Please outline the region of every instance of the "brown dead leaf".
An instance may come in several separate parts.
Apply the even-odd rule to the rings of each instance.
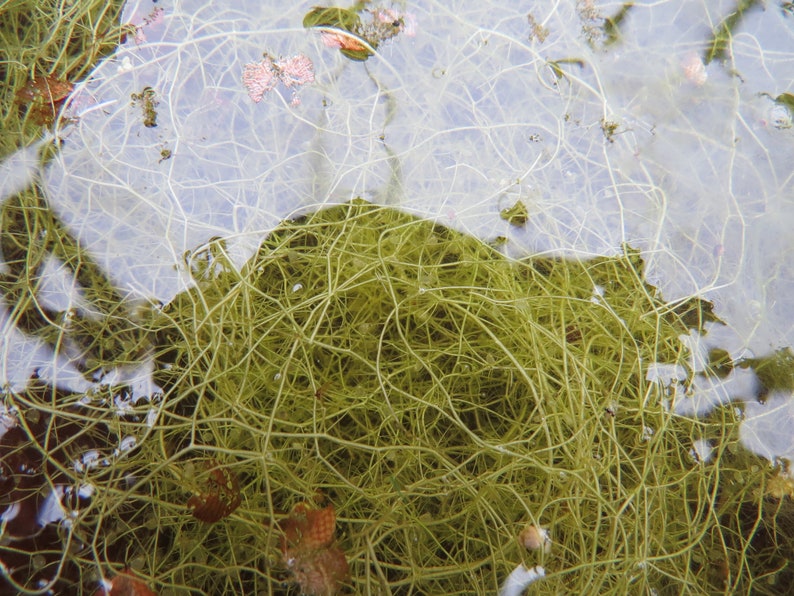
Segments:
[[[21,105],[29,105],[29,112],[31,120],[38,125],[49,125],[54,122],[63,104],[75,86],[67,81],[60,80],[50,75],[35,78],[27,83],[15,93],[16,102]]]
[[[50,75],[40,77],[36,77],[16,92],[15,96],[18,103],[30,103],[40,100],[54,104],[63,100],[70,94],[74,87],[72,83],[60,80]]]

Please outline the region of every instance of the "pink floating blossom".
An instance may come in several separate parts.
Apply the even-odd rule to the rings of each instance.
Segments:
[[[259,63],[249,63],[245,65],[242,80],[248,92],[250,98],[257,103],[261,101],[266,94],[274,89],[280,81],[286,88],[293,88],[314,82],[314,71],[313,64],[309,58],[301,54],[292,57],[275,61],[267,54]],[[299,101],[294,96],[291,105],[298,105]]]
[[[257,63],[249,63],[245,65],[242,79],[244,84],[248,91],[249,97],[256,103],[260,102],[266,93],[272,90],[278,82],[273,62],[269,57],[265,57],[263,60]]]
[[[313,64],[307,56],[300,54],[290,58],[278,61],[274,64],[279,74],[279,78],[286,87],[301,86],[305,84],[315,82]]]

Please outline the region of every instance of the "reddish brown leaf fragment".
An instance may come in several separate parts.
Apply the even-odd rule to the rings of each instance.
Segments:
[[[53,104],[64,100],[72,91],[74,87],[71,82],[59,80],[49,75],[47,76],[37,77],[30,81],[15,93],[17,103],[31,103],[35,101],[40,100]]]
[[[206,523],[214,523],[232,514],[241,504],[239,481],[236,474],[227,468],[218,467],[219,463],[213,460],[207,464],[211,468],[205,485],[200,493],[190,497],[187,502],[188,507],[195,518]]]
[[[59,80],[49,75],[41,77],[37,77],[27,83],[15,93],[15,101],[21,105],[29,105],[29,112],[31,120],[38,125],[49,125],[54,122],[66,99],[73,90],[73,86],[70,82]]]
[[[111,579],[109,587],[98,589],[93,596],[156,596],[156,593],[149,589],[143,581],[123,572]]]
[[[300,586],[301,593],[313,596],[332,596],[338,593],[350,576],[349,567],[344,552],[334,544],[336,517],[333,504],[321,509],[312,509],[305,503],[299,503],[288,518],[281,520],[278,525],[282,532],[282,560],[291,573],[294,581]]]

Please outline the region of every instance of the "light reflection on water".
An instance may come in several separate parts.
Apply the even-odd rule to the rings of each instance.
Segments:
[[[790,195],[793,130],[774,126],[780,110],[770,98],[791,90],[794,70],[791,18],[778,9],[750,11],[734,36],[732,59],[699,65],[715,24],[731,9],[732,3],[657,2],[633,7],[622,24],[620,40],[608,47],[589,46],[575,1],[550,4],[532,13],[550,32],[545,41],[531,40],[526,11],[481,3],[411,3],[419,27],[415,38],[396,39],[364,64],[346,61],[299,26],[305,6],[280,10],[252,0],[227,6],[187,2],[145,30],[146,42],[130,42],[96,71],[74,100],[81,120],[66,132],[66,145],[45,174],[49,203],[125,294],[166,302],[192,283],[182,256],[215,236],[226,237],[236,263],[243,264],[271,227],[291,213],[360,196],[402,207],[488,239],[506,235],[510,254],[557,252],[582,256],[617,253],[624,242],[643,251],[649,280],[670,300],[701,293],[728,325],[717,337],[733,357],[760,356],[794,342],[792,284],[794,206]],[[266,52],[284,56],[306,53],[315,63],[317,83],[299,91],[300,105],[291,105],[291,92],[278,91],[255,105],[240,84],[244,65]],[[25,340],[5,333],[4,376],[13,386],[41,366],[41,353],[27,347],[28,363],[14,360]],[[147,86],[159,96],[157,128],[145,128],[129,97]],[[526,203],[531,217],[524,229],[508,225],[498,213],[518,199]],[[775,395],[774,404],[747,407],[754,429],[772,408],[788,408],[789,395]],[[777,436],[792,436],[791,419],[779,416]],[[149,2],[128,7],[133,20],[148,12]],[[754,448],[769,457],[772,447]]]

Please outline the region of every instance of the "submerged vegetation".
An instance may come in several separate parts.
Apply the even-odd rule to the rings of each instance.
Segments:
[[[113,52],[119,44],[135,28],[119,22],[123,1],[66,3],[54,0],[16,0],[0,5],[0,45],[3,49],[3,58],[0,62],[0,79],[5,83],[0,88],[0,158],[25,145],[40,134],[41,126],[51,126],[58,115],[63,101],[74,84],[84,79],[99,60]]]
[[[670,305],[645,279],[638,251],[584,261],[536,257],[513,261],[474,237],[397,211],[357,201],[285,222],[272,232],[242,270],[233,266],[220,239],[187,256],[197,286],[163,306],[130,305],[46,204],[44,191],[34,185],[3,203],[0,235],[4,263],[0,287],[13,326],[73,365],[91,389],[73,392],[32,377],[23,391],[4,388],[0,410],[0,591],[73,593],[494,594],[515,569],[533,574],[538,593],[778,593],[791,582],[794,549],[791,475],[740,448],[740,408],[725,405],[700,420],[677,415],[672,402],[683,398],[663,379],[649,381],[648,369],[657,364],[681,365],[692,378],[689,347],[680,339],[720,322],[709,303],[696,298]],[[96,61],[136,28],[119,24],[120,3],[19,3],[12,17],[0,19],[0,33],[12,59],[4,63],[2,155],[24,145],[56,122],[64,99]],[[399,33],[412,34],[410,15],[356,5],[349,9],[313,8],[303,22],[349,59],[362,61]],[[755,369],[766,391],[791,387],[791,352],[733,363],[726,351],[709,353],[709,374],[728,375],[735,366]],[[61,310],[40,300],[51,259],[68,271],[88,306]],[[132,97],[148,126],[156,126],[156,96],[149,87]],[[147,366],[154,378],[148,394],[130,386],[124,372]],[[528,208],[521,201],[501,213],[514,227],[526,224]],[[60,18],[56,31],[33,20],[34,4]],[[632,5],[628,1],[603,29],[617,33]],[[565,64],[584,65],[577,58],[549,62],[558,79]],[[614,123],[603,121],[604,136],[612,140]],[[724,44],[715,42],[708,57],[720,57]],[[530,18],[537,39],[549,33]],[[790,108],[789,93],[774,99]]]
[[[706,65],[715,60],[720,60],[725,59],[730,48],[733,35],[738,26],[742,21],[747,12],[762,4],[758,0],[738,0],[735,7],[717,26],[713,32],[713,36],[704,54],[703,60]]]
[[[282,224],[241,271],[233,268],[219,239],[189,257],[198,286],[140,320],[151,354],[161,397],[119,405],[127,390],[109,385],[104,393],[70,394],[40,385],[6,399],[15,421],[0,445],[4,461],[41,461],[36,445],[47,445],[52,469],[22,485],[9,473],[12,491],[4,493],[38,517],[70,518],[62,551],[58,551],[59,533],[50,534],[45,566],[18,556],[31,523],[20,518],[6,524],[6,544],[16,550],[14,580],[22,585],[65,557],[65,574],[89,592],[102,575],[133,574],[160,593],[200,590],[204,593],[281,593],[294,581],[308,595],[344,592],[492,594],[515,567],[540,565],[542,591],[614,594],[653,590],[661,594],[761,590],[755,577],[785,567],[791,542],[776,529],[775,516],[789,516],[785,479],[771,481],[771,470],[738,446],[738,410],[727,406],[700,420],[675,415],[665,382],[646,381],[649,365],[685,362],[690,355],[678,337],[700,331],[713,316],[709,304],[693,298],[682,309],[667,304],[644,279],[638,253],[580,262],[548,258],[509,260],[479,240],[395,210],[356,201]],[[45,480],[61,492],[62,514],[42,514],[41,504],[21,489]]]

